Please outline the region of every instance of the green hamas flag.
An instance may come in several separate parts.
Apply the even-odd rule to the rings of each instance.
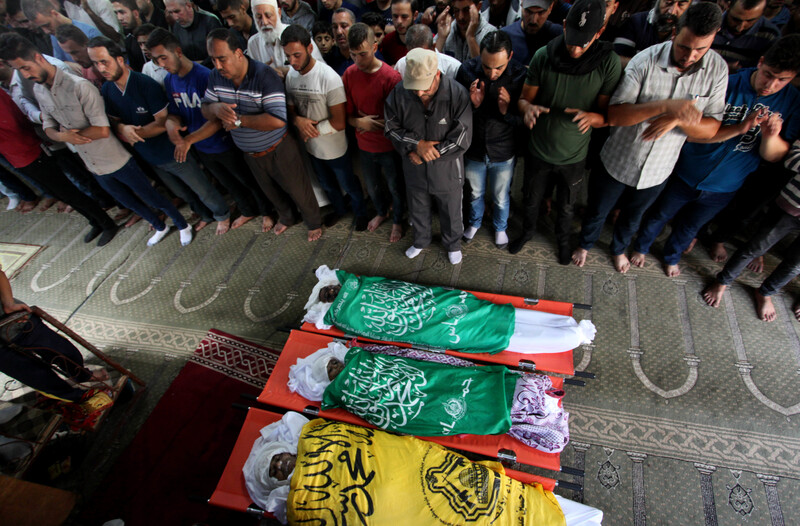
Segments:
[[[337,275],[342,287],[324,319],[325,323],[358,335],[384,341],[405,342],[468,352],[498,352],[507,348],[514,330],[515,312],[512,304],[498,305],[477,298],[468,292],[420,285],[378,277],[359,277],[337,269]]]
[[[445,436],[463,433],[484,435],[506,433],[511,428],[510,406],[518,376],[503,366],[469,367],[461,368],[444,364],[376,354],[354,347],[346,355],[344,369],[326,389],[323,396],[322,409],[341,407],[380,428],[420,436]]]

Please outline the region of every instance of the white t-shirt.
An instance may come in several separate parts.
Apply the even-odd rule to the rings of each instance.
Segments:
[[[90,8],[107,24],[122,34],[121,27],[115,13],[112,5],[109,0],[88,0]],[[96,28],[96,24],[88,14],[80,6],[68,1],[64,1],[63,5],[68,17],[73,20],[82,22]]]
[[[333,129],[328,121],[330,114],[329,108],[336,105],[346,103],[346,95],[341,77],[329,66],[317,61],[308,73],[302,75],[294,69],[290,69],[286,76],[286,82],[287,104],[294,106],[296,114],[318,122],[317,128],[321,135],[311,139],[305,143],[308,153],[319,159],[329,160],[338,158],[346,154],[347,142],[345,130],[337,131]]]

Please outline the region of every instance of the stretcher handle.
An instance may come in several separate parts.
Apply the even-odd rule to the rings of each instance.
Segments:
[[[583,476],[585,475],[585,471],[581,469],[574,468],[567,466],[562,466],[561,468],[561,472],[567,474],[577,476]]]
[[[68,336],[91,352],[101,360],[122,374],[129,377],[133,381],[143,387],[147,387],[145,383],[130,371],[109,358],[92,344],[83,338],[64,324],[36,306],[31,307],[32,312],[58,329],[68,335]]]
[[[563,383],[570,385],[580,386],[582,387],[586,385],[586,382],[572,378],[565,378]]]
[[[595,373],[584,371],[575,371],[574,376],[584,378],[591,379],[595,379],[596,377]]]
[[[560,488],[571,490],[577,492],[583,491],[583,485],[561,480],[556,480],[556,486]]]

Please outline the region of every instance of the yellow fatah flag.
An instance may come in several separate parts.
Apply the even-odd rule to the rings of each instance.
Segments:
[[[526,485],[505,475],[502,465],[496,462],[473,462],[439,445],[408,436],[400,436],[348,424],[317,419],[305,425],[298,447],[298,455],[287,504],[289,523],[294,524],[362,524],[396,526],[400,524],[429,525],[452,525],[565,526],[564,516],[553,494],[538,485]]]

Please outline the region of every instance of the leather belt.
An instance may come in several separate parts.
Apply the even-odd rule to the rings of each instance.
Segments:
[[[286,132],[277,142],[266,150],[259,152],[245,152],[250,156],[255,158],[259,158],[264,156],[274,151],[280,144],[286,136],[288,132]]]

